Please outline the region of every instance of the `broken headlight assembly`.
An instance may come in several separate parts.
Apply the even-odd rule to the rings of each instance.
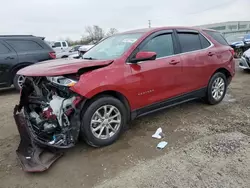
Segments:
[[[62,76],[58,76],[56,77],[46,77],[48,81],[52,82],[53,83],[58,85],[70,87],[75,85],[77,82],[77,81],[70,78],[69,78]]]

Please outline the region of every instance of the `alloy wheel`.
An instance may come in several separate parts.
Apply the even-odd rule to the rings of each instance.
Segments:
[[[121,114],[119,110],[115,106],[111,105],[104,105],[95,111],[90,121],[91,131],[94,136],[99,139],[108,139],[115,135],[118,131],[121,125]]]
[[[23,86],[23,84],[25,80],[25,76],[21,75],[19,75],[17,81],[19,88],[22,88]]]
[[[213,98],[217,101],[219,101],[223,95],[225,91],[225,82],[223,78],[219,77],[215,79],[212,85],[212,94]]]

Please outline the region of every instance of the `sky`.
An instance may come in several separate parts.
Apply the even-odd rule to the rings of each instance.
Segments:
[[[44,36],[48,40],[56,40],[69,38],[75,40],[79,39],[84,35],[86,26],[98,25],[106,31],[110,28],[115,28],[119,31],[124,31],[128,30],[148,27],[148,20],[151,20],[152,27],[175,25],[191,26],[228,21],[250,21],[250,0],[153,0],[90,0],[0,0],[1,7],[0,14],[0,21],[1,25],[0,34],[32,34],[38,36]]]

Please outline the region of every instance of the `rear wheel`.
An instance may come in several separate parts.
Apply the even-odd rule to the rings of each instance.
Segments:
[[[98,98],[91,103],[83,114],[81,126],[81,135],[85,140],[88,144],[94,147],[100,147],[109,145],[115,142],[120,136],[127,121],[126,116],[127,118],[127,113],[125,108],[122,102],[115,98],[110,96],[104,96],[99,98]]]
[[[13,84],[15,88],[19,91],[22,87],[25,80],[25,76],[21,75],[17,75],[16,73],[13,80]]]
[[[210,80],[207,91],[207,95],[206,100],[208,103],[213,105],[216,104],[220,103],[223,99],[226,93],[227,87],[227,80],[225,74],[221,73],[222,72],[218,72],[214,74]]]

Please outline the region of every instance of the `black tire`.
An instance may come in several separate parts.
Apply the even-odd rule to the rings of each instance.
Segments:
[[[20,87],[18,83],[18,78],[19,80],[20,75],[15,74],[14,78],[13,79],[13,84],[16,90],[20,91],[21,88]]]
[[[214,74],[210,80],[208,86],[207,91],[206,98],[205,98],[207,103],[213,105],[220,103],[223,99],[226,93],[228,84],[227,81],[225,74],[221,73],[222,72],[218,72]],[[224,87],[224,92],[221,97],[217,100],[213,97],[212,92],[212,86],[217,78],[221,78],[223,79],[225,88]]]
[[[235,58],[241,58],[242,54],[243,56],[244,50],[241,48],[237,48],[235,51]]]
[[[111,96],[108,96],[104,95],[106,96],[101,96],[90,102],[90,104],[87,104],[88,106],[82,113],[81,128],[80,133],[80,137],[84,139],[88,145],[95,147],[101,147],[105,146],[110,145],[116,141],[120,136],[124,129],[127,122],[127,112],[125,107],[123,103],[119,100]],[[101,139],[97,138],[92,132],[91,129],[91,119],[93,115],[100,107],[104,106],[105,105],[112,105],[116,107],[119,111],[121,115],[121,122],[120,126],[117,130],[117,131],[112,137],[105,139]]]
[[[68,58],[68,56],[62,56],[62,58]]]

